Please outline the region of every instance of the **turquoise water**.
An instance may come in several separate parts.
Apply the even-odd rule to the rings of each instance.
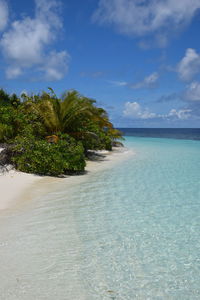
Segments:
[[[1,266],[0,279],[0,299],[31,299],[56,299],[60,300],[131,299],[169,299],[186,300],[200,299],[200,241],[199,237],[200,205],[200,141],[128,137],[125,143],[127,147],[134,150],[135,155],[113,165],[108,169],[92,173],[78,185],[67,187],[61,184],[58,190],[36,199],[28,205],[4,214],[0,220],[0,262]]]

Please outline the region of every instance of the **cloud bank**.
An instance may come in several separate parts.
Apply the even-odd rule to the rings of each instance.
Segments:
[[[125,117],[129,117],[137,119],[148,119],[155,118],[157,114],[149,112],[149,110],[147,108],[143,109],[142,108],[139,103],[135,102],[126,102],[125,104],[125,108],[123,112],[123,114]]]
[[[187,108],[186,109],[182,109],[178,110],[174,109],[171,109],[168,115],[165,116],[167,117],[173,117],[177,118],[181,120],[185,120],[189,118],[191,115],[192,110]]]
[[[8,30],[4,32],[0,42],[1,50],[8,64],[6,71],[6,78],[11,79],[16,78],[25,73],[26,70],[31,70],[33,74],[36,72],[41,74],[42,79],[49,80],[59,80],[65,75],[68,69],[69,56],[67,51],[58,52],[54,50],[49,50],[49,46],[50,48],[56,40],[60,30],[62,30],[62,23],[59,11],[60,7],[59,3],[53,0],[35,0],[35,17],[25,17],[19,20],[13,22]]]
[[[145,120],[150,119],[172,119],[185,120],[189,118],[190,118],[192,110],[193,109],[185,108],[177,110],[175,109],[171,109],[168,114],[157,114],[153,112],[150,112],[148,108],[142,108],[142,106],[137,102],[126,102],[125,105],[123,112],[123,116],[132,119],[141,119]]]
[[[197,11],[200,7],[200,3],[199,0],[183,0],[179,1],[169,0],[153,0],[149,1],[137,0],[99,0],[98,7],[93,16],[93,21],[94,21],[100,24],[107,24],[115,27],[119,33],[129,35],[143,37],[151,34],[155,34],[157,39],[161,46],[165,46],[169,35],[173,32],[177,32],[189,24]]]

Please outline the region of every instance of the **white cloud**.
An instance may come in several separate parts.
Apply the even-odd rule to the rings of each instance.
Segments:
[[[147,108],[143,109],[142,108],[139,103],[135,102],[126,102],[125,104],[125,108],[123,112],[123,114],[125,117],[129,117],[137,119],[148,119],[155,118],[157,114],[149,112],[149,110]]]
[[[186,81],[188,81],[192,79],[196,74],[200,73],[200,54],[199,54],[194,50],[196,49],[188,48],[186,51],[185,55],[178,65],[177,70],[178,73],[181,80]]]
[[[187,88],[187,89],[184,94],[184,98],[185,100],[194,101],[194,102],[196,101],[200,101],[200,82],[192,82]]]
[[[4,33],[1,43],[4,54],[8,59],[16,63],[22,67],[28,67],[41,62],[44,46],[50,42],[51,35],[49,28],[45,24],[41,23],[39,19],[33,19],[27,18],[21,21],[16,21],[12,24],[12,28],[8,32]]]
[[[68,70],[68,63],[70,58],[66,51],[62,51],[60,52],[51,52],[47,58],[44,66],[43,70],[45,74],[45,79],[49,81],[58,80],[62,79],[64,75]]]
[[[58,80],[62,78],[67,70],[68,64],[67,66],[68,60],[66,59],[69,55],[66,51],[58,52],[53,51],[48,54],[47,50],[49,47],[56,39],[60,29],[62,29],[62,25],[59,14],[59,3],[53,0],[48,1],[46,0],[36,0],[36,9],[34,18],[26,17],[20,20],[13,22],[10,29],[4,33],[0,43],[4,56],[8,62],[8,67],[6,71],[7,78],[15,78],[24,73],[25,69],[34,68],[34,70],[32,71],[43,70],[45,79],[51,78],[55,80]]]
[[[0,1],[0,31],[4,30],[5,26],[6,27],[8,20],[8,7],[5,1],[1,0]]]
[[[125,108],[123,112],[123,116],[133,119],[173,119],[184,120],[188,119],[191,115],[192,110],[190,109],[185,108],[177,110],[175,109],[171,109],[169,113],[165,114],[158,114],[151,112],[150,112],[148,108],[142,108],[140,104],[136,102],[126,102],[125,104]]]
[[[153,0],[149,1],[135,0],[99,0],[99,5],[93,16],[93,20],[101,24],[107,24],[115,26],[120,33],[129,35],[140,36],[140,37],[154,33],[157,35],[157,39],[161,41],[162,44],[166,44],[166,40],[168,39],[168,33],[178,31],[188,24],[192,19],[197,11],[200,7],[200,0],[183,0],[179,1],[169,0]]]
[[[11,66],[9,67],[7,67],[6,71],[6,75],[7,79],[12,79],[17,77],[21,75],[22,73],[22,72],[21,68],[20,68],[16,66],[17,67]]]
[[[116,86],[123,87],[121,86],[126,86],[129,84],[125,81],[109,81],[110,83]]]
[[[181,120],[185,120],[189,118],[191,115],[192,110],[190,109],[182,109],[178,110],[174,109],[171,109],[171,110],[167,116],[168,117],[175,117]]]
[[[155,87],[157,82],[159,78],[159,76],[157,72],[154,72],[144,78],[142,81],[137,82],[133,84],[126,81],[119,81],[109,80],[108,82],[115,86],[122,87],[126,86],[133,89],[151,88]]]
[[[154,87],[156,83],[159,78],[159,76],[157,72],[155,72],[146,77],[140,82],[134,84],[130,86],[130,87],[134,89],[147,88],[152,88]]]

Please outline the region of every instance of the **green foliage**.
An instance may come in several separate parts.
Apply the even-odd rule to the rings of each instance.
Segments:
[[[5,142],[10,139],[14,136],[14,109],[10,106],[6,106],[2,105],[4,106],[0,106],[0,142]]]
[[[49,88],[50,93],[43,92],[41,95],[26,96],[25,105],[29,108],[29,112],[34,113],[38,116],[44,127],[48,135],[57,134],[60,132],[69,134],[77,140],[82,141],[85,149],[112,149],[112,139],[115,139],[117,131],[114,132],[113,126],[110,122],[107,114],[105,110],[95,106],[95,101],[81,95],[76,91],[73,90],[65,93],[61,99],[57,98],[53,90]],[[118,131],[118,136],[120,135]]]
[[[27,111],[25,107],[22,104],[16,108],[12,106],[0,106],[0,142],[5,142],[10,140],[14,138],[18,135],[24,135],[31,134],[38,137],[44,137],[46,133],[45,129],[41,121],[40,120],[39,116],[31,112]]]
[[[4,106],[9,105],[10,105],[10,98],[8,94],[2,89],[0,89],[0,105],[2,106],[6,105]]]
[[[89,131],[84,131],[80,133],[79,139],[82,143],[86,152],[88,150],[98,150],[105,149],[111,151],[112,149],[112,139],[105,131],[100,129],[99,127],[94,124],[93,123],[90,127],[88,126]]]
[[[43,175],[49,175],[56,176],[61,174],[65,174],[69,172],[79,172],[84,170],[85,164],[85,160],[82,145],[70,137],[64,134],[57,144],[53,144],[49,143],[44,140],[34,140],[33,136],[23,137],[17,137],[15,141],[16,145],[13,149],[13,156],[12,160],[16,168],[21,171]]]
[[[20,103],[20,99],[18,98],[16,94],[14,94],[10,95],[6,93],[3,89],[0,89],[0,106],[10,106],[17,107]]]
[[[21,103],[16,94],[8,95],[4,90],[0,89],[0,141],[16,145],[11,150],[12,161],[17,169],[25,172],[52,175],[56,176],[62,173],[64,174],[68,172],[80,171],[84,170],[85,164],[84,154],[89,149],[93,150],[100,149],[112,150],[113,141],[121,138],[121,133],[115,129],[109,119],[106,111],[102,108],[97,107],[95,100],[80,95],[77,91],[73,90],[67,92],[59,99],[50,87],[48,92],[29,96],[24,94]],[[46,141],[52,141],[46,137],[55,135],[58,142],[53,144]]]
[[[18,107],[20,104],[20,100],[17,96],[16,94],[12,94],[10,97],[10,104],[14,107]]]
[[[0,140],[1,142],[5,142],[11,138],[12,138],[13,134],[13,127],[9,125],[2,123],[0,123]]]

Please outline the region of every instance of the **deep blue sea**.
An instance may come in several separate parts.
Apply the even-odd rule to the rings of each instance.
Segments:
[[[119,128],[123,133],[126,136],[146,137],[164,138],[181,139],[196,140],[200,140],[200,128]]]
[[[80,181],[73,184],[60,183],[58,189],[37,197],[25,205],[3,215],[0,224],[0,299],[11,300],[55,300],[100,300],[104,299],[121,300],[200,300],[200,149],[199,130],[174,130],[136,130],[128,129],[126,133],[124,158],[111,164],[106,168],[92,172],[86,176],[81,176]]]

